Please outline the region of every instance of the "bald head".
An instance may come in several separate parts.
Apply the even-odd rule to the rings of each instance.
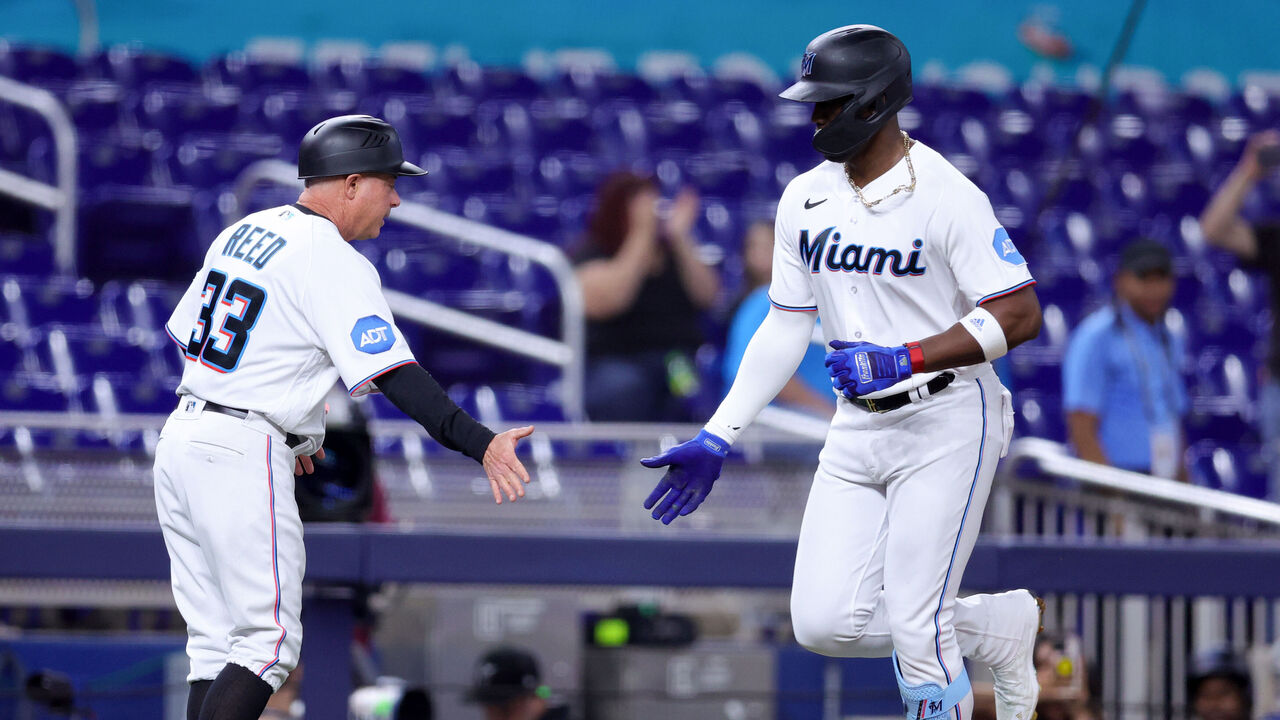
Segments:
[[[349,175],[307,179],[303,193],[299,196],[299,203],[324,216],[334,223],[342,237],[348,241],[378,237],[382,225],[392,209],[400,205],[400,198],[395,188],[397,176],[385,173],[358,173]]]

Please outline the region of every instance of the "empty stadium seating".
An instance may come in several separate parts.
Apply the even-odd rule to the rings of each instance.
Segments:
[[[218,200],[246,165],[267,157],[294,161],[299,135],[322,117],[351,112],[382,114],[402,131],[408,154],[432,173],[401,186],[405,197],[571,249],[579,241],[595,184],[611,169],[624,165],[654,172],[665,192],[692,185],[705,199],[698,235],[725,258],[726,298],[740,288],[739,238],[750,221],[769,214],[785,183],[820,159],[809,147],[808,108],[776,99],[777,86],[701,73],[631,74],[582,63],[539,73],[460,62],[432,71],[390,56],[337,55],[311,63],[235,52],[198,67],[178,57],[130,46],[113,47],[89,58],[0,44],[0,74],[47,88],[63,99],[80,134],[79,280],[56,277],[43,223],[32,232],[0,226],[0,373],[0,409],[163,412],[181,364],[159,328],[219,223]],[[1249,133],[1280,121],[1280,98],[1243,87],[1221,102],[1170,90],[1120,91],[1100,105],[1078,90],[1031,84],[996,93],[921,82],[901,120],[913,135],[948,156],[986,191],[1036,273],[1047,322],[1044,334],[1011,358],[1022,432],[1064,440],[1058,383],[1066,333],[1088,312],[1107,301],[1115,253],[1131,236],[1151,234],[1177,250],[1177,323],[1188,341],[1197,419],[1190,424],[1192,465],[1200,482],[1258,495],[1256,461],[1229,477],[1222,471],[1230,459],[1257,456],[1250,422],[1268,306],[1263,287],[1229,257],[1205,247],[1193,219],[1238,156]],[[540,332],[555,332],[559,305],[547,277],[391,227],[369,251],[388,286]],[[432,333],[415,333],[419,356],[469,403],[478,386],[494,385],[499,408],[509,418],[560,418],[546,387],[554,375]],[[50,181],[55,171],[51,138],[34,118],[0,104],[0,166]],[[1280,182],[1267,184],[1248,212],[1280,212]],[[278,202],[283,193],[265,188],[251,202]]]

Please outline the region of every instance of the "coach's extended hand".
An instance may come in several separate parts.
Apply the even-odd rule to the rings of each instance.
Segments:
[[[904,346],[885,347],[866,342],[849,342],[837,340],[831,342],[832,351],[826,357],[825,363],[832,378],[833,386],[847,398],[852,399],[890,387],[912,374],[911,361],[908,349]]]
[[[703,430],[691,440],[671,448],[656,456],[642,459],[640,463],[649,468],[670,467],[644,503],[645,509],[653,509],[652,517],[668,525],[678,516],[687,515],[695,511],[711,490],[721,471],[722,465],[730,444],[719,437]]]
[[[489,480],[496,503],[501,505],[504,492],[512,503],[519,497],[523,497],[525,493],[523,485],[530,482],[530,475],[516,455],[516,448],[518,441],[532,434],[535,428],[531,425],[508,430],[497,435],[493,438],[485,452],[482,463]]]

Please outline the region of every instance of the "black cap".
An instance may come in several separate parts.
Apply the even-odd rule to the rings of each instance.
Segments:
[[[1153,240],[1145,239],[1139,239],[1126,246],[1121,253],[1119,270],[1131,272],[1136,275],[1141,275],[1152,272],[1160,272],[1166,274],[1172,274],[1172,254],[1165,246]]]
[[[1193,657],[1188,675],[1187,695],[1189,700],[1194,700],[1203,681],[1213,678],[1225,679],[1237,686],[1247,703],[1251,703],[1251,680],[1249,670],[1243,658],[1226,649],[1218,649],[1200,653]]]
[[[521,649],[507,646],[495,648],[486,653],[477,663],[473,676],[473,683],[466,696],[469,701],[484,704],[502,703],[518,697],[540,694],[541,686],[539,670],[535,658],[529,653]]]
[[[385,121],[369,115],[347,115],[328,119],[319,123],[306,133],[299,147],[298,174],[299,179],[339,176],[361,173],[384,173],[402,176],[418,176],[428,174],[425,170],[404,160],[402,145],[395,128]]]

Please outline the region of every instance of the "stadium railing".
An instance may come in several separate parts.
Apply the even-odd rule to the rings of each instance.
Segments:
[[[55,212],[55,217],[52,235],[56,266],[60,272],[70,275],[76,273],[75,238],[76,229],[78,142],[75,128],[64,105],[49,91],[0,76],[0,102],[7,102],[33,111],[50,126],[56,151],[56,185],[51,185],[0,167],[0,192],[25,202]]]
[[[526,500],[495,510],[474,462],[435,449],[411,421],[371,420],[379,468],[397,526],[308,526],[309,578],[314,584],[376,588],[384,583],[762,589],[784,591],[789,585],[799,520],[825,422],[788,422],[783,411],[780,431],[754,424],[737,445],[717,500],[670,529],[650,520],[639,507],[655,476],[634,461],[697,430],[693,426],[539,423],[538,432],[550,441],[529,462],[535,481]],[[1256,648],[1275,641],[1280,594],[1279,512],[1269,503],[1100,467],[1068,457],[1061,445],[1019,438],[1001,468],[981,538],[964,577],[964,592],[1029,587],[1047,597],[1047,629],[1078,636],[1101,681],[1100,697],[1109,717],[1160,715],[1184,706],[1187,657],[1210,647]],[[0,548],[0,578],[165,579],[168,566],[150,506],[150,473],[142,450],[133,462],[29,441],[0,454]],[[97,416],[31,412],[0,414],[0,429],[30,433],[156,433],[164,416]],[[347,668],[310,668],[308,677],[332,679],[337,694]],[[419,486],[410,480],[416,462],[432,482]],[[318,646],[338,639],[321,640],[328,628],[307,629]]]

